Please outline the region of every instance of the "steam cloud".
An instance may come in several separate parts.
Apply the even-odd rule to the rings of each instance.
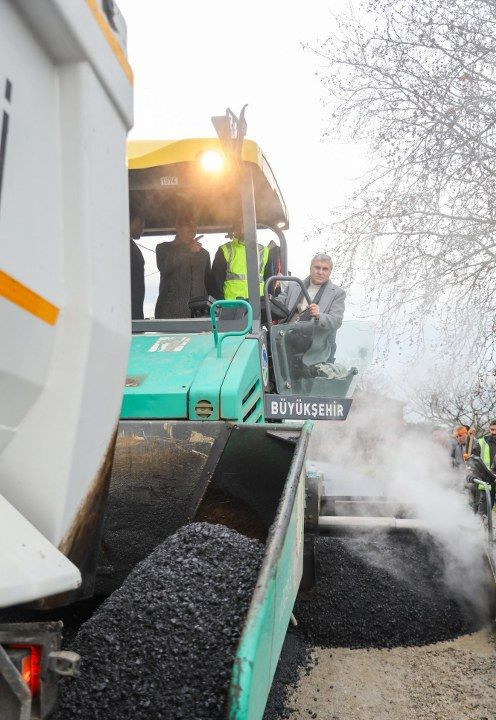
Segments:
[[[487,571],[484,564],[484,536],[479,518],[469,508],[463,488],[464,470],[456,471],[452,469],[448,449],[436,444],[429,434],[405,423],[398,404],[378,399],[378,404],[357,398],[346,423],[324,422],[315,424],[308,456],[324,476],[325,494],[380,497],[395,501],[390,514],[397,515],[405,505],[407,509],[406,517],[417,517],[426,528],[428,542],[436,543],[444,559],[445,583],[454,595],[469,602],[482,612],[487,611]],[[383,567],[396,576],[402,576],[401,564],[397,561],[393,567],[391,557],[380,552],[380,531],[377,531],[367,553],[366,560],[372,564]],[[407,582],[414,582],[414,578],[402,577]]]

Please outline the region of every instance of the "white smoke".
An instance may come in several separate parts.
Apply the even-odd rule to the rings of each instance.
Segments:
[[[457,471],[452,468],[448,450],[435,442],[430,433],[408,425],[403,421],[401,403],[382,399],[377,396],[356,401],[345,424],[325,422],[315,424],[308,456],[317,469],[324,471],[325,494],[380,497],[395,502],[389,514],[396,514],[402,505],[408,507],[407,517],[413,517],[419,520],[442,552],[445,566],[445,581],[452,592],[482,607],[486,599],[484,588],[488,582],[483,558],[485,541],[480,519],[470,508],[464,488],[464,469]],[[366,559],[373,564],[390,563],[390,558],[381,560],[375,548]],[[393,568],[388,566],[388,571],[401,575],[401,567]]]

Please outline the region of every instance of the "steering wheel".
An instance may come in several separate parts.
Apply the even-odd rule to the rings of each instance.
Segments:
[[[270,296],[270,301],[272,313],[275,319],[280,320],[287,321],[290,314],[288,308],[281,302],[276,298]]]
[[[214,299],[209,296],[207,298],[203,297],[197,297],[190,299],[189,303],[189,307],[191,314],[192,318],[203,317],[208,317],[210,309]]]
[[[275,298],[269,296],[269,289],[273,281],[279,281],[296,282],[300,287],[301,291],[309,306],[312,302],[308,294],[308,291],[301,279],[293,276],[274,275],[266,279],[264,289],[264,295],[266,306],[267,320],[269,324],[272,324],[272,308],[276,309],[276,316],[279,321],[287,322],[290,316],[290,314],[285,306]],[[318,318],[314,318],[316,324],[318,322]]]

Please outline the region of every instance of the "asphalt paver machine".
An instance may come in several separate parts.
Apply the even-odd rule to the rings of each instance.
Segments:
[[[95,591],[106,594],[119,584],[132,567],[168,535],[190,520],[217,521],[265,542],[265,556],[234,661],[226,715],[232,720],[261,720],[298,589],[314,582],[313,541],[317,534],[373,531],[417,532],[425,529],[410,509],[383,495],[326,493],[321,474],[308,465],[308,446],[312,425],[308,420],[346,420],[357,377],[371,360],[374,328],[368,323],[344,323],[337,335],[337,363],[342,369],[333,376],[300,373],[301,367],[294,359],[294,332],[312,333],[313,324],[272,323],[281,308],[270,298],[272,284],[279,280],[298,283],[305,297],[303,281],[287,274],[287,250],[284,231],[288,226],[288,217],[280,189],[261,149],[247,138],[243,111],[238,119],[231,111],[212,119],[219,138],[197,138],[179,141],[133,141],[128,148],[129,188],[144,209],[146,237],[173,235],[178,198],[193,203],[198,212],[198,233],[228,233],[235,220],[242,220],[247,262],[248,297],[204,304],[205,317],[135,320],[118,432]],[[280,246],[281,276],[269,278],[265,285],[265,303],[261,303],[257,229],[272,229]],[[297,421],[292,423],[266,422],[281,419]]]
[[[175,512],[159,519],[159,528],[193,519],[217,520],[244,532],[261,522],[267,539],[266,574],[285,584],[288,603],[280,605],[263,582],[252,605],[236,661],[230,699],[229,718],[261,717],[297,590],[297,575],[307,587],[314,581],[313,540],[318,533],[346,534],[367,531],[417,533],[426,529],[413,510],[393,498],[371,495],[368,488],[357,493],[327,491],[320,473],[312,468],[306,451],[310,425],[269,422],[275,420],[346,420],[357,379],[372,359],[373,324],[345,321],[337,333],[336,372],[333,377],[301,372],[301,363],[295,361],[293,333],[313,334],[314,322],[288,323],[271,291],[274,281],[297,282],[305,295],[304,282],[287,273],[287,250],[284,232],[289,223],[281,192],[265,156],[255,143],[247,139],[243,112],[238,119],[229,109],[224,116],[212,118],[219,138],[130,143],[129,151],[130,192],[139,196],[146,215],[146,236],[173,234],[177,197],[186,198],[198,209],[198,233],[228,233],[241,207],[247,262],[248,298],[215,302],[206,309],[206,317],[167,320],[153,319],[133,322],[133,338],[116,448],[106,536],[109,569],[119,567],[119,552],[133,524],[129,509],[139,499],[139,516],[145,520],[140,537],[146,537],[145,526],[153,527],[154,498],[164,496],[161,506],[171,508],[171,497],[178,500]],[[275,233],[281,256],[281,276],[267,279],[262,303],[260,298],[257,230],[269,228]],[[287,548],[287,563],[279,566],[270,548],[277,535]],[[293,492],[294,505],[283,512],[281,502]],[[266,495],[267,489],[275,490],[278,476],[282,484],[271,502]],[[262,637],[270,638],[270,650],[262,651]],[[140,541],[131,546],[141,555]],[[148,485],[148,498],[143,495],[143,482]],[[291,562],[300,563],[296,576]],[[115,521],[112,509],[117,500]]]

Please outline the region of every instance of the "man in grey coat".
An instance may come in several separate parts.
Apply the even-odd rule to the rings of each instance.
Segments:
[[[285,305],[289,313],[286,322],[293,323],[303,322],[302,328],[300,348],[295,345],[295,351],[304,351],[303,363],[307,366],[334,362],[336,349],[336,333],[342,323],[345,307],[345,291],[330,281],[333,264],[329,255],[321,253],[312,258],[310,269],[310,275],[303,281],[312,302],[308,304],[298,284],[293,282],[288,283],[288,290],[276,299]]]

